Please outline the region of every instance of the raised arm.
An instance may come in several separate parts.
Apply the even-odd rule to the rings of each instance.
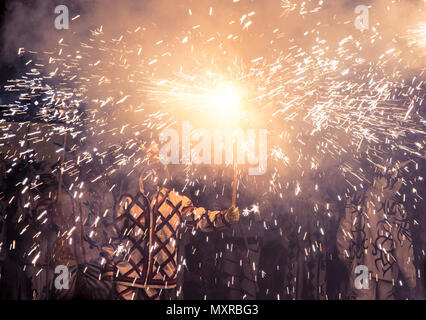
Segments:
[[[192,202],[188,197],[178,194],[174,192],[170,192],[169,197],[172,202],[176,203],[181,202],[180,211],[182,219],[183,220],[190,224],[192,224],[197,227],[204,232],[208,232],[212,231],[217,228],[222,228],[230,225],[239,221],[239,213],[238,208],[234,208],[232,207],[228,209],[217,211],[208,210],[202,207],[195,207]]]

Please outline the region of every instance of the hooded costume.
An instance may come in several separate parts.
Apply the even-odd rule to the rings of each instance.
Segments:
[[[105,182],[101,181],[96,184],[96,188],[84,186],[80,188],[78,187],[66,192],[62,198],[71,200],[69,202],[63,201],[67,204],[64,213],[66,216],[66,223],[62,226],[67,232],[65,237],[73,239],[68,241],[59,248],[54,248],[60,253],[58,258],[62,264],[67,265],[70,273],[69,290],[55,290],[55,298],[60,300],[79,298],[87,300],[103,300],[111,298],[112,287],[109,281],[103,281],[101,269],[103,259],[101,255],[103,245],[109,242],[108,229],[114,213],[114,198]]]
[[[416,273],[413,263],[413,248],[409,222],[404,207],[393,199],[393,196],[399,188],[398,184],[394,189],[385,189],[380,193],[371,188],[365,192],[357,195],[347,202],[344,217],[341,221],[337,235],[337,246],[340,259],[344,261],[350,273],[349,294],[351,299],[373,300],[378,299],[393,299],[393,289],[400,270],[409,283],[415,282]],[[368,289],[356,289],[354,283],[357,276],[354,269],[359,265],[367,266],[369,273],[369,279]]]
[[[114,233],[109,245],[104,247],[104,255],[107,260],[105,268],[105,276],[114,281],[118,286],[118,299],[136,299],[141,298],[158,299],[163,289],[172,289],[176,287],[178,270],[177,253],[177,245],[179,229],[184,225],[206,232],[229,225],[225,215],[228,210],[216,211],[211,211],[201,207],[195,207],[189,198],[166,188],[161,188],[151,200],[139,190],[134,197],[128,194],[121,197],[119,208],[114,220]],[[145,290],[137,291],[133,288],[141,288]]]

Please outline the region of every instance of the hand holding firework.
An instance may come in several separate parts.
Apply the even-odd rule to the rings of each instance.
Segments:
[[[228,222],[229,223],[235,223],[239,221],[240,217],[240,215],[238,207],[231,206],[225,214],[225,218]]]

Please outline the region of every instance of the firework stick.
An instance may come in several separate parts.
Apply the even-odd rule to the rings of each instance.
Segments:
[[[237,185],[238,171],[238,167],[236,163],[234,163],[233,176],[233,183],[232,200],[232,207],[236,207],[237,193]]]

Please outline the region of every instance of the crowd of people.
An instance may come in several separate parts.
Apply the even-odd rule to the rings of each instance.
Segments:
[[[82,166],[78,173],[61,175],[58,166],[52,167],[43,162],[24,161],[10,170],[5,162],[1,163],[0,200],[1,217],[0,224],[0,299],[220,299],[386,299],[423,298],[421,285],[421,258],[415,254],[409,216],[404,207],[395,197],[401,185],[400,180],[385,172],[376,171],[372,185],[364,191],[355,193],[347,200],[346,206],[332,205],[319,206],[307,197],[283,199],[266,194],[260,194],[255,206],[245,212],[240,208],[223,206],[220,202],[199,198],[193,203],[191,190],[182,192],[169,183],[168,170],[158,161],[152,159],[139,172],[103,179],[101,166],[91,164]],[[357,289],[354,284],[358,275],[355,269],[359,264],[368,267],[368,288]],[[58,288],[55,284],[55,267],[66,266],[69,271],[69,284]]]

